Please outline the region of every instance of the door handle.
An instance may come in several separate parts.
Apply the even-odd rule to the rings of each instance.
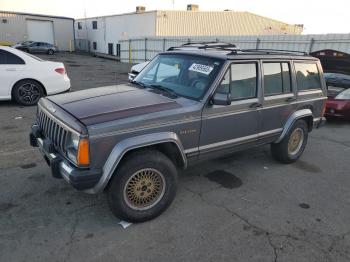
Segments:
[[[291,102],[296,100],[296,98],[294,97],[290,97],[285,100],[287,102]]]
[[[253,108],[258,108],[262,107],[262,104],[261,104],[257,102],[253,103],[248,107]]]
[[[6,71],[16,71],[16,69],[14,68],[7,68]]]

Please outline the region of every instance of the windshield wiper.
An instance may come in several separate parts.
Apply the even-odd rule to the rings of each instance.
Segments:
[[[143,88],[144,88],[148,87],[143,83],[138,81],[131,81],[132,84],[135,84]]]
[[[178,94],[175,92],[170,88],[169,88],[159,85],[157,85],[153,84],[148,87],[153,88],[159,90],[168,94],[176,98],[177,96],[178,98]]]

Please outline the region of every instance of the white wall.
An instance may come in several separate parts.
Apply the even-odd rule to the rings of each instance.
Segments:
[[[137,13],[102,17],[98,18],[77,19],[75,23],[75,27],[76,39],[89,39],[92,52],[108,53],[108,43],[113,43],[113,53],[116,54],[116,45],[118,41],[128,39],[131,37],[143,36],[141,37],[155,36],[156,30],[156,12],[144,12],[146,13],[135,14]],[[92,21],[97,21],[98,25],[98,29],[96,30],[92,29]],[[97,50],[92,50],[93,42],[97,42]],[[78,30],[78,22],[82,23],[82,29]]]

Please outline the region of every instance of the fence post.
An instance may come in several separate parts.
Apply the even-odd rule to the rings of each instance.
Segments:
[[[315,39],[313,38],[311,38],[309,46],[309,55],[311,53],[315,42]]]
[[[147,38],[145,38],[144,41],[144,47],[145,49],[144,54],[145,58],[144,58],[146,62],[147,60]]]
[[[129,39],[129,64],[133,63],[132,62],[132,54],[131,43],[131,39]]]
[[[259,49],[261,40],[260,38],[257,38],[256,47],[256,49]]]

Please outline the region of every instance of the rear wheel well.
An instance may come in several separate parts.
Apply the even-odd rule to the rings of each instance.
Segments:
[[[308,131],[311,132],[313,128],[313,117],[311,116],[307,116],[303,117],[297,120],[303,120],[307,123],[308,129]]]
[[[11,92],[11,96],[13,100],[13,92],[14,88],[18,83],[22,81],[29,80],[37,82],[42,88],[45,96],[47,96],[47,92],[43,84],[39,81],[35,79],[27,78],[23,78],[25,79],[18,80],[12,87]]]

